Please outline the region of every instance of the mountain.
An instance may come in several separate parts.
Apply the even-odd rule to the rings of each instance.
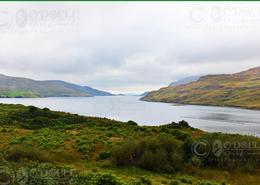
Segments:
[[[191,76],[184,78],[177,81],[171,83],[169,86],[173,86],[184,85],[195,81],[199,80],[200,76]]]
[[[148,95],[149,93],[149,91],[147,91],[143,93],[138,96],[142,96],[143,97]]]
[[[88,86],[85,86],[83,87],[86,92],[89,93],[94,96],[113,96],[114,94],[108,92],[95,89]]]
[[[113,94],[104,91],[100,91],[86,86],[82,86],[58,80],[53,80],[39,81],[26,78],[16,77],[12,77],[4,75],[0,75],[0,97],[77,97],[100,96],[109,96]]]
[[[245,71],[233,74],[209,75],[203,76],[197,81],[182,85],[165,87],[158,90],[150,92],[147,96],[140,99],[146,101],[168,102],[186,104],[208,105],[221,106],[230,106],[246,108],[255,109],[260,109],[260,67],[256,67]]]

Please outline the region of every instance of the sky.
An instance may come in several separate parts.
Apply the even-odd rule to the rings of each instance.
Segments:
[[[62,80],[82,85],[86,85],[115,93],[139,93],[156,89],[166,86],[172,82],[188,76],[212,74],[233,73],[255,67],[260,66],[260,2],[143,2],[55,2],[39,2],[35,3],[29,2],[18,3],[14,2],[1,2],[0,11],[0,73],[6,75],[24,77],[40,80]]]

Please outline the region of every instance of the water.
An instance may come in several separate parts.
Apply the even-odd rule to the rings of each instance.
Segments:
[[[75,113],[82,115],[90,116],[105,117],[117,120],[126,121],[131,120],[135,121],[140,125],[158,125],[184,120],[188,121],[191,126],[207,131],[212,132],[219,131],[229,133],[236,133],[254,135],[260,136],[260,111],[234,108],[188,105],[180,105],[165,103],[160,103],[139,101],[140,97],[134,96],[105,96],[101,97],[72,97],[60,98],[62,97],[54,98],[30,98],[12,99],[14,98],[6,99],[0,99],[1,103],[32,105],[43,108],[47,107],[53,110]]]

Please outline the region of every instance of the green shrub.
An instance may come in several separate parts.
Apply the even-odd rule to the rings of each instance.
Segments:
[[[188,124],[189,123],[183,120],[178,123],[181,127],[186,128],[190,128],[190,125]]]
[[[135,122],[131,120],[130,120],[126,123],[129,125],[136,126],[139,125]]]
[[[81,152],[82,153],[87,153],[91,151],[91,147],[86,143],[80,142],[76,144],[76,147],[77,151]]]
[[[219,185],[217,183],[208,181],[201,181],[196,184],[197,185]]]
[[[171,185],[180,185],[181,183],[177,180],[173,180],[168,184]]]
[[[44,129],[37,130],[27,135],[20,137],[13,137],[11,141],[11,144],[21,144],[33,147],[34,146],[35,146],[42,149],[53,149],[53,150],[61,148],[64,146],[64,142],[70,140],[70,133],[62,130],[58,130],[46,128],[42,128]]]
[[[182,143],[171,136],[167,135],[162,135],[157,137],[147,138],[137,142],[134,141],[122,143],[112,148],[112,156],[114,164],[124,166],[134,165],[141,168],[154,171],[170,173],[175,171],[179,169],[182,163],[183,156],[182,155]]]
[[[151,152],[153,151],[145,151],[142,156],[138,163],[138,167],[139,166],[144,169],[158,171],[165,171],[166,169],[165,167],[167,163],[167,154],[165,152],[161,151]]]
[[[192,184],[192,180],[188,177],[181,177],[180,180],[182,183],[188,184]]]
[[[195,156],[193,157],[192,157],[191,161],[193,165],[193,166],[200,167],[202,164],[201,160],[197,157]]]
[[[123,185],[123,183],[119,181],[119,180],[115,175],[108,173],[104,174],[98,174],[94,175],[91,179],[91,183],[89,184],[94,185]]]
[[[106,159],[107,159],[111,157],[111,152],[109,152],[103,151],[105,152],[101,152],[99,155],[99,159],[103,160]]]
[[[7,160],[15,162],[26,161],[31,161],[46,162],[50,161],[50,159],[47,154],[40,150],[33,147],[33,148],[26,147],[22,146],[17,146],[8,150],[6,156]]]
[[[136,181],[131,184],[133,185],[152,185],[152,184],[151,180],[144,176],[142,177]]]
[[[46,108],[41,109],[44,111],[50,111],[50,109],[45,107]]]
[[[118,145],[117,145],[112,148],[112,151],[113,161],[116,165],[121,166],[133,165],[135,161],[134,162],[134,157],[137,146],[137,143],[133,141],[128,141],[122,144]]]
[[[28,106],[28,111],[29,113],[33,113],[37,111],[39,109],[37,107],[33,106]]]
[[[183,148],[183,158],[185,162],[191,161],[189,160],[193,157],[192,150],[191,151],[192,147],[193,141],[191,136],[187,137],[184,141]]]

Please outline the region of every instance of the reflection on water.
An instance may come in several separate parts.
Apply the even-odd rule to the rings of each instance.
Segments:
[[[251,120],[247,118],[250,116],[243,116],[233,115],[232,112],[230,113],[208,113],[204,115],[200,115],[197,117],[188,117],[186,118],[195,119],[199,119],[213,121],[217,121],[227,123],[242,124],[251,123],[256,124],[260,124],[260,121],[256,120],[253,120],[253,122],[249,121]]]
[[[228,121],[232,120],[232,116],[228,114],[220,113],[211,113],[203,117],[202,115],[201,119],[217,120]]]
[[[78,97],[72,98],[71,97],[65,98],[35,98],[13,99],[0,99],[0,102],[5,103],[12,103],[17,104],[32,105],[40,107],[47,107],[54,110],[76,113],[82,115],[104,117],[124,121],[133,120],[137,122],[141,125],[157,125],[170,123],[173,121],[187,120],[191,126],[212,132],[218,131],[232,133],[240,133],[260,136],[260,111],[232,108],[207,106],[185,105],[180,106],[174,104],[138,101],[140,97],[130,96],[117,96],[107,97]]]

